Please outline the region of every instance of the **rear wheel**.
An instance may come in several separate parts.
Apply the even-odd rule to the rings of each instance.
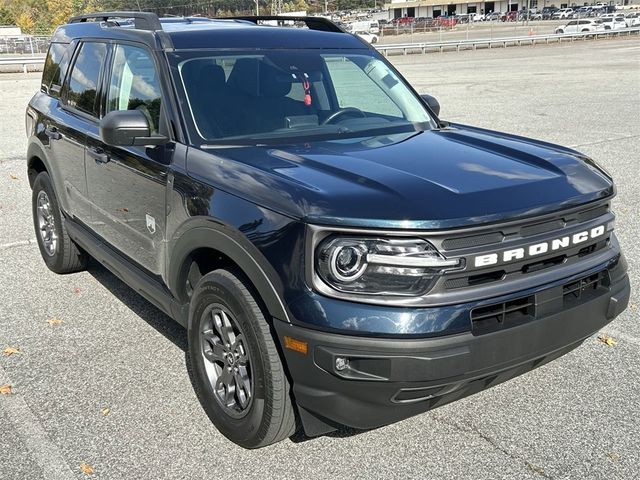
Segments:
[[[220,432],[232,441],[246,448],[258,448],[280,441],[292,435],[295,430],[295,416],[290,394],[290,387],[267,321],[242,274],[233,270],[216,270],[202,277],[194,290],[191,302],[188,338],[194,388],[205,411]]]
[[[54,272],[61,274],[75,272],[86,269],[87,255],[72,241],[67,232],[64,218],[62,214],[49,176],[47,172],[40,172],[34,182],[32,196],[32,212],[37,242],[43,259],[48,268]]]

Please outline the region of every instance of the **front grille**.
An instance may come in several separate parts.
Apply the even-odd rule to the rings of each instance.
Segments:
[[[500,232],[492,232],[490,233],[457,238],[450,238],[443,241],[442,246],[445,251],[448,251],[494,244],[502,242],[504,239],[504,235]]]
[[[558,219],[550,221],[522,227],[519,234],[523,237],[527,237],[539,234],[561,229],[567,225],[563,219]]]
[[[577,221],[580,223],[595,219],[608,213],[611,207],[607,204],[598,207],[589,209],[581,212],[578,215]]]
[[[559,269],[573,264],[610,246],[611,236],[610,226],[615,216],[610,212],[609,203],[561,214],[555,218],[535,219],[492,227],[493,231],[482,231],[474,235],[460,233],[444,235],[437,247],[448,258],[460,257],[466,259],[465,268],[445,273],[441,279],[437,288],[445,292],[501,283],[505,284],[518,278],[546,270]],[[599,226],[605,226],[605,234],[583,244],[572,244],[566,247],[535,256],[507,262],[499,262],[494,265],[475,267],[472,260],[477,256],[494,253],[498,255],[507,250],[522,248],[572,235],[577,232],[594,228]]]
[[[569,226],[573,226],[596,219],[610,212],[610,204],[605,204],[596,207],[592,207],[572,213],[560,213],[557,218],[545,221],[535,220],[524,221],[517,225],[508,227],[503,227],[496,231],[484,232],[473,235],[462,235],[442,239],[441,248],[443,252],[449,252],[481,246],[492,246],[500,249],[503,242],[516,238],[521,238],[526,241],[528,237],[558,230]]]

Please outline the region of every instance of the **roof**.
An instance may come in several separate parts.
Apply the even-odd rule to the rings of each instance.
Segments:
[[[313,49],[322,48],[330,49],[353,48],[364,48],[363,43],[352,35],[344,32],[329,32],[300,28],[257,25],[240,21],[219,21],[205,24],[180,25],[176,24],[163,26],[171,38],[176,49],[219,48],[235,48],[242,49],[263,48],[267,49],[280,48],[309,48]]]
[[[69,23],[58,28],[52,38],[53,42],[69,42],[74,39],[83,38],[125,40],[142,42],[158,49],[270,49],[294,48],[299,49],[362,49],[368,47],[362,40],[321,19],[314,17],[298,17],[307,21],[308,28],[287,27],[258,24],[255,17],[245,17],[233,19],[212,19],[196,17],[155,19],[146,14],[143,19],[130,20],[137,12],[111,12],[90,14],[72,18]],[[279,17],[278,22],[289,21],[293,18]],[[278,17],[256,17],[262,20]]]

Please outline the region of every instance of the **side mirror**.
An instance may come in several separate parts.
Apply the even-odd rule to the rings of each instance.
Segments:
[[[435,114],[437,116],[439,116],[440,110],[440,105],[437,99],[434,97],[430,95],[426,94],[422,94],[420,95],[423,100],[431,109]]]
[[[112,146],[148,146],[161,145],[168,142],[168,138],[161,135],[151,135],[151,130],[149,122],[147,118],[143,112],[139,110],[122,110],[110,112],[101,119],[99,126],[100,137],[105,144]]]

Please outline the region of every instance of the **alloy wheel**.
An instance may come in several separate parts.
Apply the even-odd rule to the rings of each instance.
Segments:
[[[212,304],[204,311],[200,325],[201,354],[208,379],[217,401],[232,418],[242,418],[248,411],[253,401],[253,378],[249,353],[246,347],[246,339],[241,330],[236,319],[228,309],[219,304]]]
[[[56,233],[55,218],[53,214],[51,202],[47,194],[43,189],[38,193],[37,200],[37,219],[40,235],[45,252],[50,256],[54,256],[57,250],[58,242],[58,237]]]

